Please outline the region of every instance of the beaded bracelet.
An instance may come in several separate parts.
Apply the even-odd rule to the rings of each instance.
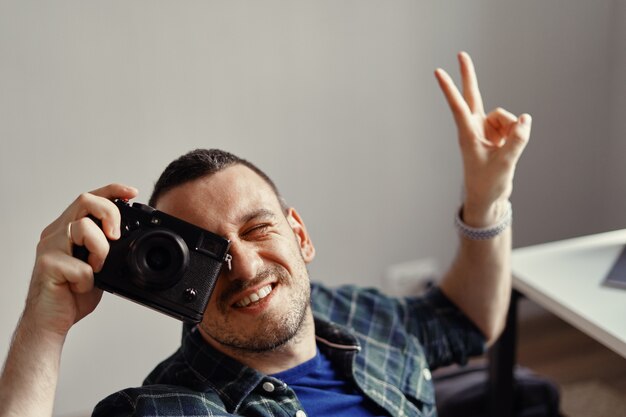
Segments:
[[[461,218],[463,207],[458,211],[455,217],[455,225],[461,235],[472,240],[488,240],[493,238],[500,234],[510,226],[512,222],[512,207],[510,201],[507,201],[506,210],[498,223],[492,226],[483,228],[476,228],[466,225]]]

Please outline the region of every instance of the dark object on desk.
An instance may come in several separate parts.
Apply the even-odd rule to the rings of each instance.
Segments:
[[[434,382],[436,394],[437,409],[439,417],[488,417],[488,373],[486,365],[481,364],[449,369],[435,373]],[[535,374],[523,367],[516,367],[514,372],[513,417],[561,417],[559,410],[560,394],[557,386],[552,382]]]
[[[604,284],[609,286],[622,288],[626,288],[626,245],[620,253],[612,268],[609,273],[605,279]]]

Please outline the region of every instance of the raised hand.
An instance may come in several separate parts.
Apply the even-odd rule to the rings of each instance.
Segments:
[[[464,211],[464,222],[475,227],[485,227],[496,222],[501,214],[512,191],[512,183],[516,164],[530,137],[531,123],[531,115],[523,114],[518,117],[501,108],[497,108],[489,113],[485,113],[474,66],[468,53],[462,52],[458,55],[462,79],[463,93],[459,92],[450,76],[443,69],[436,69],[435,75],[450,107],[457,126],[459,143],[463,159],[465,192]]]

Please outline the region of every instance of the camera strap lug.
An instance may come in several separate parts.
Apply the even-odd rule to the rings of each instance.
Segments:
[[[228,269],[229,271],[232,270],[232,255],[226,253],[224,261],[228,264]]]

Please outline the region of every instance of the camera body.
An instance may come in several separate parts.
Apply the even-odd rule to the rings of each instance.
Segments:
[[[95,274],[95,284],[100,288],[184,321],[197,322],[201,321],[223,263],[231,261],[228,252],[230,241],[187,222],[159,211],[147,205],[136,203],[131,204],[122,200],[114,200],[121,213],[121,237],[117,240],[109,241],[110,249],[101,271]],[[75,246],[73,255],[86,261],[88,254],[86,248]]]

